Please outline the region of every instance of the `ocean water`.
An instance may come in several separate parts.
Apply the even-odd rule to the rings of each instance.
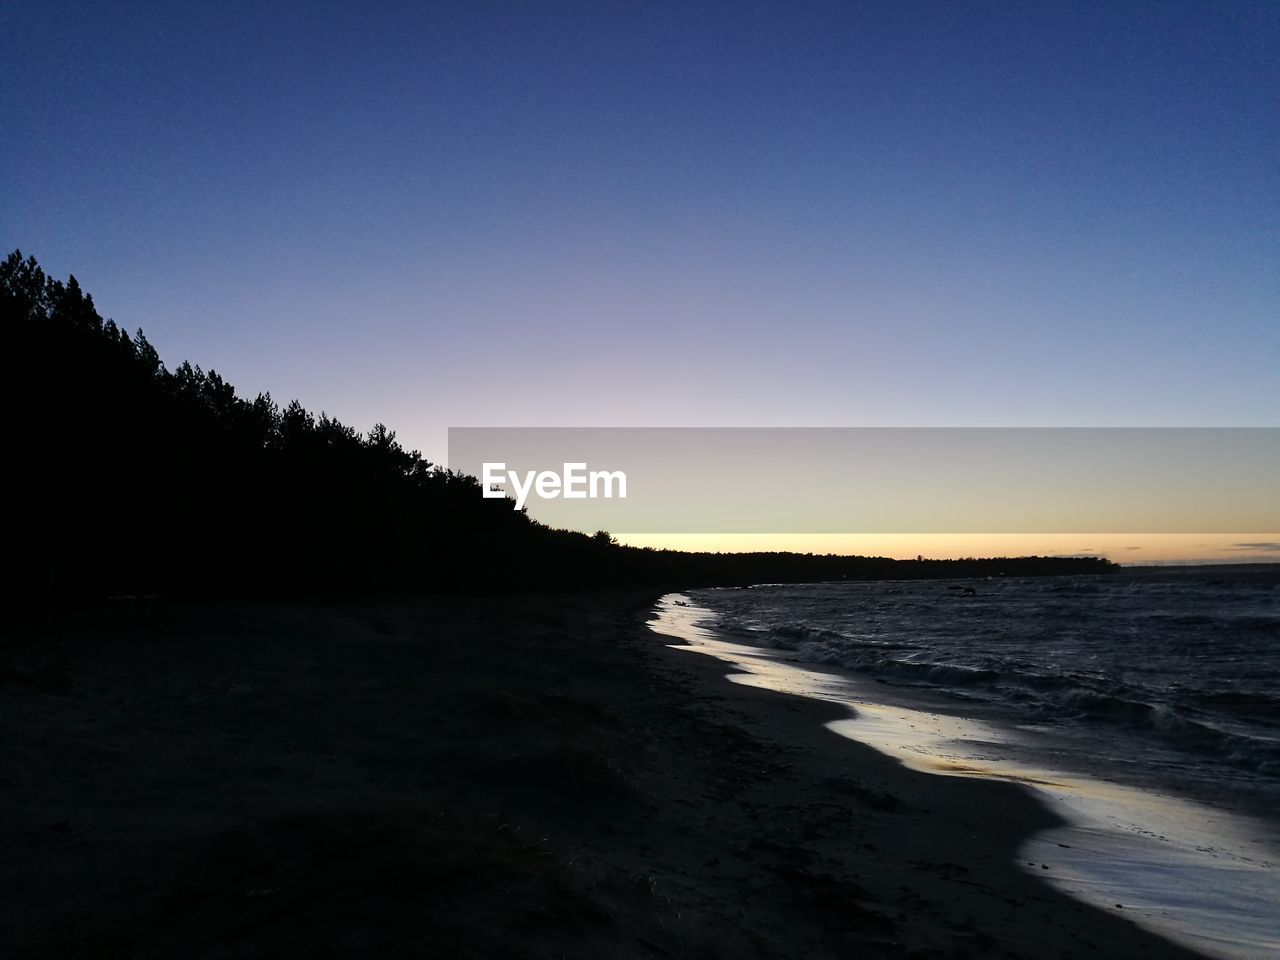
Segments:
[[[1060,763],[1146,785],[1161,786],[1244,811],[1276,816],[1280,791],[1280,565],[1245,568],[1163,568],[1092,577],[824,584],[694,592],[691,596],[714,613],[709,626],[740,642],[786,651],[807,663],[837,666],[907,694],[916,691],[954,702],[956,712],[1039,734]]]
[[[852,716],[831,726],[927,772],[1018,779],[1038,791],[1069,820],[1069,826],[1033,839],[1022,853],[1033,866],[1052,860],[1050,881],[1103,908],[1127,909],[1126,916],[1211,955],[1236,958],[1280,956],[1280,565],[1132,569],[1102,577],[870,582],[700,590],[665,599],[653,628],[745,670],[734,679],[849,704]]]

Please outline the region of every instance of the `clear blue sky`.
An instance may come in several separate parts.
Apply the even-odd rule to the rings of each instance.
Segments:
[[[1268,3],[518,3],[9,3],[1,10],[0,241],[36,256],[54,274],[75,273],[106,315],[146,331],[171,367],[185,358],[219,370],[243,391],[297,399],[364,429],[381,418],[432,458],[442,457],[447,425],[1280,425],[1280,4]]]

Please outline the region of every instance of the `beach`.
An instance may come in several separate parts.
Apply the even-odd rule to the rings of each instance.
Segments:
[[[1188,957],[1194,954],[1062,893],[1016,861],[1028,838],[1060,821],[1019,784],[922,774],[826,727],[849,714],[839,706],[727,681],[723,662],[672,646],[649,628],[657,593],[630,592],[498,600],[466,599],[290,604],[120,602],[35,628],[8,628],[0,670],[6,712],[0,778],[6,808],[0,946],[16,957],[400,956],[615,957]]]

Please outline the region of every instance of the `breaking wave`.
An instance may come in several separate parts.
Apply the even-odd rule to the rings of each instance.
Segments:
[[[698,591],[698,600],[716,614],[713,626],[737,641],[786,652],[792,659],[846,670],[907,691],[915,687],[971,704],[981,701],[996,718],[1066,734],[1128,754],[1125,762],[1142,764],[1143,744],[1173,753],[1193,776],[1211,779],[1226,768],[1280,779],[1280,565],[1226,574],[1210,569],[1123,573],[1109,577],[977,581],[958,586],[933,582],[837,584]]]

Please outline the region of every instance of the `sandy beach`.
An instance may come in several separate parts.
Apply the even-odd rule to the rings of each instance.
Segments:
[[[626,3],[58,3],[4,3],[0,228],[0,472],[10,493],[0,543],[0,960],[889,960],[1280,960],[1280,290],[1275,269],[1280,3]]]
[[[1015,865],[1015,850],[1054,816],[1016,785],[919,774],[822,726],[838,717],[835,707],[727,681],[723,663],[670,648],[644,625],[657,595],[632,593],[494,601],[479,599],[331,605],[123,605],[66,615],[40,635],[10,627],[0,663],[5,712],[0,781],[5,807],[0,949],[16,957],[471,956],[538,957],[1184,957],[1193,955],[1062,894]]]

